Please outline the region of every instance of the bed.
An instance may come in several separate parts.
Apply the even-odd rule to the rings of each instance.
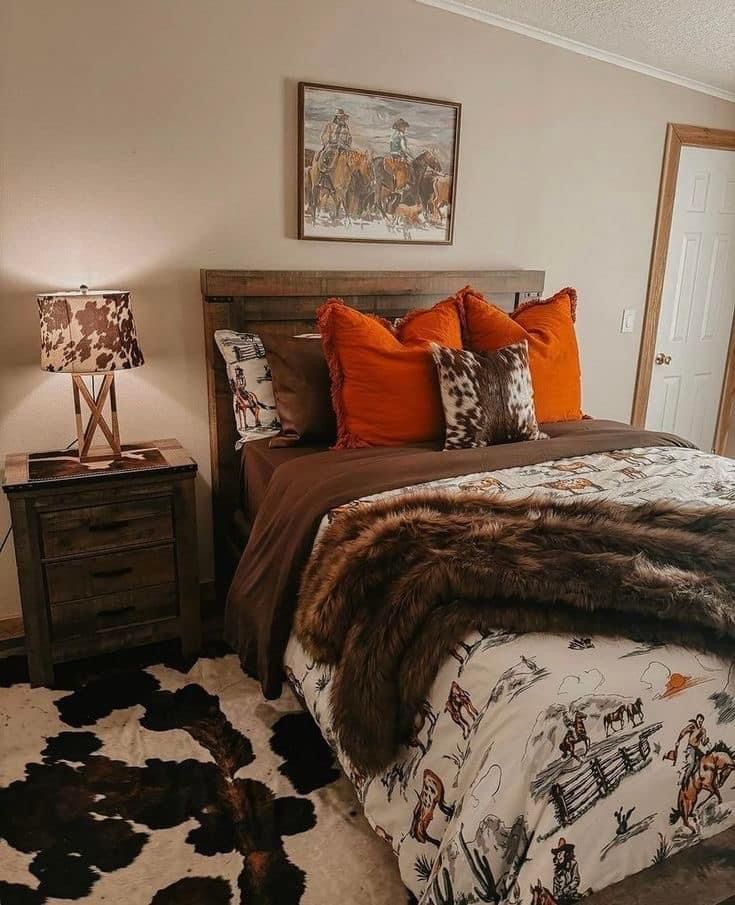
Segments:
[[[218,596],[224,598],[247,535],[248,515],[243,508],[242,460],[235,450],[237,438],[226,371],[214,339],[214,331],[227,329],[248,332],[263,330],[290,335],[315,331],[317,309],[328,296],[338,296],[360,311],[394,318],[418,308],[427,308],[468,282],[509,309],[542,292],[545,274],[541,271],[251,271],[202,269],[200,273],[205,337],[215,548],[215,568]]]
[[[660,863],[668,866],[709,847],[693,845],[713,837],[725,839],[735,821],[735,667],[728,659],[659,642],[632,628],[633,640],[595,636],[587,632],[515,632],[489,627],[463,635],[444,659],[416,713],[413,728],[392,760],[371,771],[355,765],[340,743],[332,695],[336,670],[310,656],[291,630],[299,574],[326,552],[320,545],[340,513],[388,504],[397,493],[467,492],[512,500],[541,492],[548,498],[580,498],[595,505],[702,500],[724,512],[732,506],[735,470],[730,461],[696,451],[668,435],[648,435],[611,422],[589,421],[543,427],[550,439],[449,455],[429,448],[381,450],[267,450],[262,440],[237,456],[228,387],[211,338],[216,328],[256,331],[266,326],[293,334],[313,329],[315,308],[326,295],[341,295],[358,308],[392,317],[430,304],[470,282],[510,307],[543,290],[543,273],[522,271],[463,273],[331,273],[202,271],[207,350],[218,584],[228,587],[246,542],[250,542],[234,583],[249,604],[230,607],[230,636],[261,637],[264,644],[249,650],[268,696],[278,694],[282,668],[358,790],[368,821],[395,851],[404,881],[421,905],[482,902],[546,905],[570,903]],[[730,889],[726,884],[704,888],[706,863],[703,859],[698,879],[676,883],[683,902],[718,903]],[[637,902],[655,901],[647,874],[626,881]],[[708,770],[709,786],[696,785]],[[266,586],[271,602],[257,598]]]

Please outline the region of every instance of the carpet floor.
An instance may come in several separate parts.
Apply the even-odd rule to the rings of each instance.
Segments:
[[[37,905],[74,901],[131,905],[388,905],[405,905],[409,900],[390,849],[369,829],[348,781],[341,774],[314,724],[287,691],[278,701],[264,702],[256,682],[242,673],[236,657],[221,649],[212,649],[192,665],[179,662],[172,647],[163,646],[58,668],[55,689],[29,688],[22,659],[0,660],[0,904]]]

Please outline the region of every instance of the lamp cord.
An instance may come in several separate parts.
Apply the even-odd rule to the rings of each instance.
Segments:
[[[1,555],[12,533],[12,524],[7,530],[4,536],[0,542],[0,553]]]

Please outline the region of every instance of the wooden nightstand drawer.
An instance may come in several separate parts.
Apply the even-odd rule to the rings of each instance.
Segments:
[[[122,447],[120,459],[111,459],[109,449],[96,450],[90,462],[82,462],[69,450],[7,456],[3,484],[10,507],[31,685],[53,684],[55,663],[179,637],[185,657],[197,655],[201,641],[200,592],[198,570],[195,488],[197,465],[176,440],[165,439]]]
[[[51,608],[52,633],[55,640],[77,637],[90,637],[106,630],[154,622],[165,619],[175,618],[178,614],[176,583],[169,583],[162,586],[150,587],[103,596],[91,599],[57,605]]]
[[[44,558],[53,558],[111,548],[141,544],[157,543],[173,539],[173,527],[170,498],[160,497],[144,500],[137,500],[41,513],[40,518]]]
[[[167,546],[110,553],[47,564],[45,568],[49,601],[52,606],[57,604],[172,582],[176,580],[176,571],[173,546]]]

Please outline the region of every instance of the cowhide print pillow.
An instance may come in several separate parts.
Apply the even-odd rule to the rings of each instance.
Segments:
[[[275,436],[280,432],[281,426],[277,413],[271,373],[262,341],[258,335],[218,329],[213,336],[226,364],[228,379],[232,395],[236,427],[240,436],[235,449],[239,449],[248,441]]]
[[[524,340],[493,352],[473,353],[466,350],[455,350],[432,344],[432,353],[437,369],[446,424],[445,449],[475,448],[509,442],[540,439],[546,436],[539,431],[536,418],[528,359],[528,343]]]

